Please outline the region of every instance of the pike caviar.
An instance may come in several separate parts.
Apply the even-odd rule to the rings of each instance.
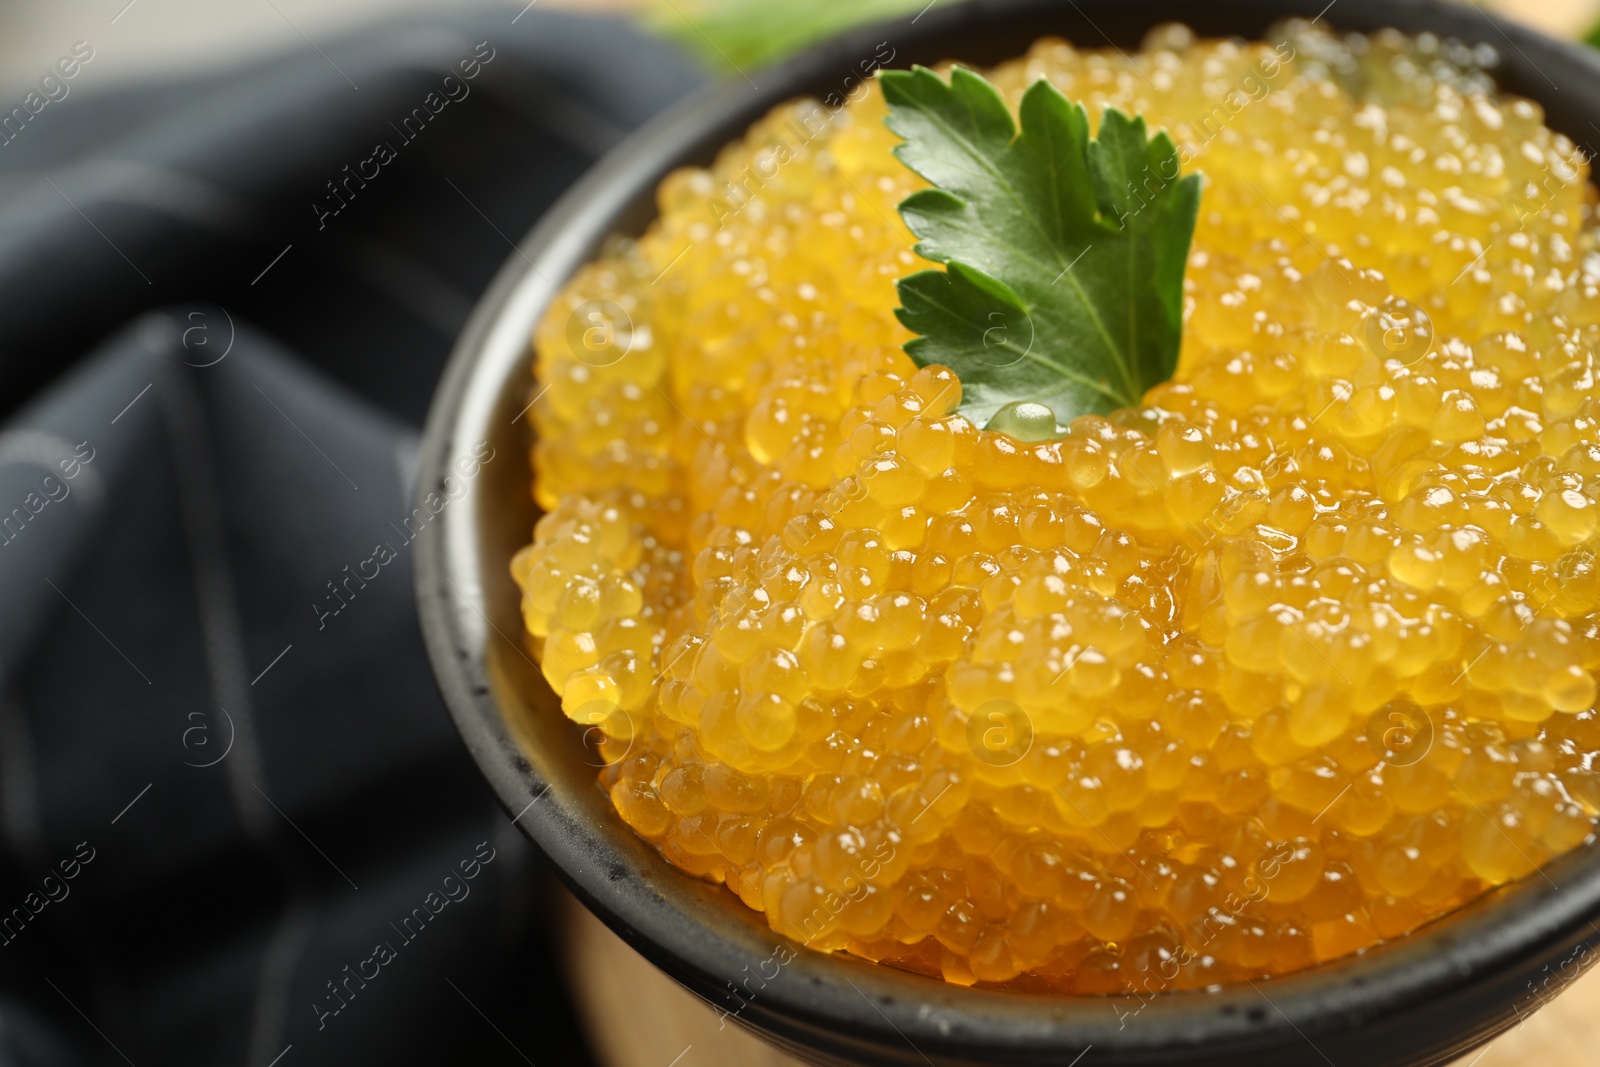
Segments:
[[[1487,73],[1494,56],[1429,37],[1340,37],[1292,22],[1269,43],[1203,42],[1165,26],[1132,58],[1048,39],[988,74],[1012,103],[1040,76],[1098,115],[1111,104],[1168,129],[1205,186],[1186,279],[1186,319],[1179,371],[1134,409],[1073,419],[1061,438],[1029,445],[956,416],[961,382],[945,367],[917,368],[903,351],[894,280],[924,267],[895,206],[922,182],[895,159],[877,88],[779,107],[705,169],[678,170],[660,185],[658,222],[577,273],[536,331],[535,539],[512,562],[528,631],[566,714],[601,734],[602,781],[622,818],[684,872],[722,883],[788,937],[961,983],[1079,994],[1193,988],[1291,972],[1398,936],[1586,841],[1600,809],[1595,669],[1600,666],[1599,273],[1586,164],[1530,101],[1496,95]]]

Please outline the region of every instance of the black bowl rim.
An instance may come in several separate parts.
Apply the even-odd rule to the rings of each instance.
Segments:
[[[1596,929],[1590,919],[1600,914],[1600,849],[1588,844],[1434,924],[1356,957],[1255,984],[1148,998],[1040,996],[955,987],[886,968],[800,949],[743,916],[721,914],[720,891],[673,870],[615,817],[603,822],[531,764],[501,709],[522,699],[506,681],[505,649],[494,650],[481,577],[506,560],[484,560],[479,551],[481,507],[448,509],[418,542],[416,585],[424,637],[439,685],[460,734],[504,807],[590,909],[667,973],[716,1006],[719,994],[741,1022],[806,1055],[882,1057],[883,1062],[1042,1063],[1089,1048],[1123,1062],[1246,1062],[1331,1047],[1353,1032],[1408,1048],[1428,1062],[1467,1050],[1509,1024],[1520,985],[1503,980],[1553,960]],[[491,436],[517,380],[526,383],[530,327],[573,269],[590,259],[599,240],[615,229],[642,226],[637,195],[679,161],[703,159],[767,110],[871,52],[874,41],[960,40],[963,31],[994,19],[1048,13],[1046,0],[976,0],[843,35],[759,74],[760,90],[736,80],[711,86],[636,133],[593,168],[520,243],[475,309],[443,375],[424,434],[418,496],[437,487],[472,441]],[[1478,11],[1430,0],[1237,0],[1220,6],[1241,22],[1262,26],[1276,18],[1324,16],[1344,30],[1390,27],[1475,39],[1469,19],[1480,17],[1514,51],[1503,56],[1514,68],[1535,52],[1563,78],[1600,89],[1600,62],[1592,53]],[[1067,0],[1086,19],[1133,7],[1152,24],[1167,19],[1214,21],[1175,3]],[[769,958],[774,945],[788,946],[796,957],[754,996],[735,999],[723,989],[751,963]],[[1415,1032],[1419,1020],[1465,1011],[1482,1014],[1446,1042]]]

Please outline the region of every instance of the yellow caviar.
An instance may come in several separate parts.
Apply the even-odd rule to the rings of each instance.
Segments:
[[[1063,439],[1026,445],[955,416],[961,385],[946,368],[917,368],[904,353],[894,280],[923,267],[895,205],[922,183],[895,159],[879,92],[780,106],[707,169],[678,170],[660,185],[658,222],[577,274],[537,330],[534,541],[512,562],[528,630],[567,715],[602,732],[603,781],[621,817],[683,871],[723,883],[787,937],[957,981],[1066,992],[1165,991],[1289,972],[1391,939],[1584,842],[1600,809],[1595,670],[1600,663],[1599,273],[1586,164],[1530,101],[1495,95],[1478,53],[1427,37],[1338,38],[1292,23],[1270,44],[1200,41],[1167,26],[1132,58],[1048,39],[988,74],[1013,103],[1040,76],[1098,115],[1111,104],[1168,129],[1206,185],[1189,265],[1181,367],[1137,409],[1076,419]]]

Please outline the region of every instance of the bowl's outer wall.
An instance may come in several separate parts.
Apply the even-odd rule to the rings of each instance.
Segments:
[[[533,326],[559,286],[614,233],[640,233],[655,214],[654,187],[677,165],[704,164],[771,107],[794,96],[845,91],[883,43],[894,49],[893,67],[955,59],[982,66],[1019,54],[1037,37],[1055,33],[1087,49],[1113,44],[1132,51],[1149,28],[1164,21],[1185,21],[1202,36],[1260,37],[1283,17],[1318,17],[1343,30],[1402,29],[1493,45],[1502,55],[1501,87],[1542,102],[1549,123],[1582,144],[1600,130],[1600,62],[1589,52],[1492,19],[1477,9],[1421,0],[1233,0],[1204,6],[1133,0],[974,0],[846,35],[783,64],[720,84],[661,118],[602,161],[523,242],[478,306],[448,366],[429,419],[418,494],[442,488],[444,476],[483,443],[495,450],[464,500],[448,509],[419,536],[417,584],[424,635],[441,689],[464,740],[508,812],[594,912],[668,974],[721,1010],[804,1059],[821,1064],[1069,1064],[1179,1064],[1360,1063],[1365,1067],[1445,1063],[1514,1023],[1532,1007],[1534,988],[1559,989],[1575,947],[1600,942],[1600,849],[1588,845],[1428,928],[1356,958],[1251,986],[1154,997],[1042,997],[969,990],[797,947],[722,890],[680,874],[618,819],[595,782],[596,763],[526,651],[508,557],[526,542],[534,519],[524,409],[532,397],[528,342]]]

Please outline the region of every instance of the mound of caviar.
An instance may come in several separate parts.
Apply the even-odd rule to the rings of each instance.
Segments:
[[[603,781],[621,817],[685,872],[723,883],[785,936],[958,982],[1076,993],[1193,988],[1290,972],[1394,938],[1586,841],[1600,812],[1595,670],[1600,664],[1599,274],[1586,165],[1531,102],[1494,94],[1487,55],[1427,37],[1340,37],[1292,23],[1271,43],[1206,42],[1167,26],[1132,58],[1047,40],[987,75],[1012,101],[1042,76],[1097,115],[1111,105],[1169,130],[1205,186],[1186,279],[1186,321],[1178,373],[1132,409],[1075,419],[1061,438],[1028,444],[955,415],[962,385],[945,367],[917,368],[903,351],[895,280],[923,267],[895,206],[922,182],[895,159],[878,91],[781,106],[704,170],[680,170],[661,184],[659,221],[576,275],[536,334],[535,496],[545,515],[512,565],[543,671],[571,717],[602,734]]]

